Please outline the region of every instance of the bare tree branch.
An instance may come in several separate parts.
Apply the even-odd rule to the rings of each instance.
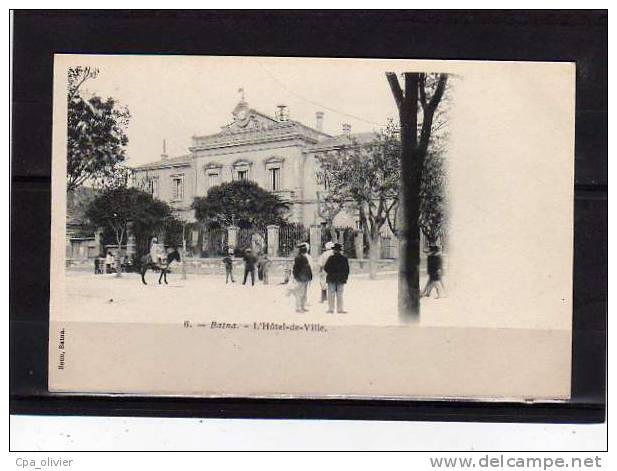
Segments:
[[[400,109],[404,102],[404,96],[396,74],[392,72],[386,72],[386,77],[390,86],[392,92],[396,103],[398,108]]]
[[[436,90],[427,106],[424,110],[424,117],[421,131],[419,148],[425,153],[428,148],[428,146],[431,134],[434,116],[436,110],[443,96],[447,82],[448,76],[447,74],[440,74]]]
[[[423,110],[425,110],[427,106],[426,91],[426,74],[422,73],[420,74],[419,75],[419,84],[420,102],[422,106]]]
[[[432,97],[429,104],[432,113],[434,113],[444,94],[448,78],[448,74],[440,74],[439,77],[435,92]]]

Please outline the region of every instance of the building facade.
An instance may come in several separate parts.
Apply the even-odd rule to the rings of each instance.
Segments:
[[[343,125],[343,133],[333,137],[323,131],[324,114],[317,111],[315,126],[309,126],[288,118],[285,106],[279,106],[274,118],[250,107],[243,98],[231,112],[234,121],[221,127],[220,133],[192,137],[192,143],[186,156],[170,157],[164,153],[158,161],[135,167],[135,178],[157,198],[169,203],[179,217],[188,222],[195,221],[191,205],[195,196],[206,196],[209,189],[223,182],[246,179],[254,181],[263,188],[278,195],[290,204],[289,221],[309,226],[324,223],[318,212],[318,195],[326,190],[317,178],[317,154],[349,145],[353,141],[365,141],[374,137],[373,133],[351,134],[349,125]],[[358,215],[344,210],[336,216],[335,225],[358,228]]]

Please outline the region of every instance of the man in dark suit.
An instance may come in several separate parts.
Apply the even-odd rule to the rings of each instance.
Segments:
[[[243,259],[245,263],[245,267],[243,285],[245,285],[247,280],[249,273],[251,277],[251,285],[254,286],[255,278],[255,267],[257,262],[257,258],[249,247],[245,252]]]
[[[298,255],[295,257],[292,271],[294,279],[296,283],[295,295],[296,299],[296,312],[305,312],[309,311],[305,308],[307,297],[307,293],[308,285],[312,279],[312,271],[308,259],[308,249],[305,243],[298,246]]]
[[[344,287],[348,279],[349,273],[349,264],[347,259],[342,253],[342,244],[336,243],[333,248],[334,253],[328,258],[324,267],[328,289],[327,298],[328,296],[328,313],[334,313],[335,297],[336,299],[336,308],[338,313],[347,313],[344,309],[343,298]]]
[[[442,279],[442,270],[443,266],[442,257],[438,246],[429,246],[429,254],[427,258],[427,266],[428,280],[426,285],[421,294],[422,297],[430,297],[433,288],[435,288],[437,292],[437,298],[443,297],[445,290]]]

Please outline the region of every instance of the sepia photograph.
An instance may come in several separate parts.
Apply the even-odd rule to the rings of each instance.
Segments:
[[[572,306],[572,201],[574,134],[574,64],[247,57],[55,55],[50,352],[50,390],[61,392],[138,393],[209,396],[310,397],[454,397],[566,399],[569,395]]]
[[[96,317],[142,320],[144,304],[158,305],[166,321],[207,321],[215,312],[223,324],[254,321],[255,309],[267,308],[271,322],[302,321],[386,325],[419,320],[421,303],[429,318],[445,304],[446,290],[448,115],[455,80],[438,73],[411,73],[399,78],[392,72],[386,73],[379,103],[350,106],[350,112],[333,108],[332,84],[311,84],[310,100],[302,96],[307,85],[297,77],[290,81],[275,67],[256,61],[251,65],[231,64],[213,76],[237,76],[239,88],[222,85],[202,98],[208,110],[187,110],[174,93],[158,93],[154,106],[152,90],[142,84],[127,90],[106,67],[78,66],[68,68],[66,265],[71,301],[77,319],[97,304]],[[144,105],[162,110],[166,116],[189,113],[182,124],[153,119]],[[142,288],[137,281],[183,289]],[[404,95],[403,89],[412,86],[417,90],[415,99]],[[193,80],[195,70],[178,80]],[[166,81],[165,87],[184,89]]]

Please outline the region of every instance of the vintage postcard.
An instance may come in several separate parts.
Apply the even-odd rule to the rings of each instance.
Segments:
[[[140,394],[230,397],[366,398],[460,398],[502,400],[566,400],[570,397],[572,297],[575,64],[565,63],[133,55],[55,55],[54,91],[49,390],[61,393]]]

